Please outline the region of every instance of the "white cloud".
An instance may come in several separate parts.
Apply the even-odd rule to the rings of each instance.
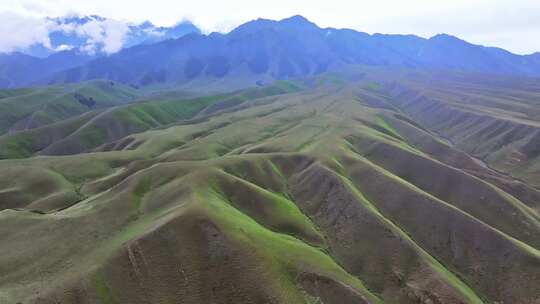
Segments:
[[[154,28],[148,28],[143,30],[145,33],[151,36],[157,37],[161,37],[165,35],[165,32],[163,31],[158,30]]]
[[[48,37],[49,30],[52,25],[50,22],[44,19],[27,16],[6,12],[0,14],[0,52],[11,52],[27,48],[36,44],[41,44],[48,48],[51,47],[49,36]]]
[[[127,23],[110,19],[100,20],[93,19],[81,25],[67,24],[60,24],[57,28],[67,33],[74,33],[78,36],[87,39],[87,43],[82,50],[92,54],[99,50],[109,54],[115,53],[121,49],[129,31],[129,27]]]
[[[58,46],[55,49],[55,51],[65,51],[73,49],[73,46],[68,45],[64,44],[62,44]]]
[[[103,46],[102,50],[108,54],[114,53],[120,50],[122,47],[129,31],[129,27],[126,23],[114,20],[108,19],[102,23],[104,30],[104,38],[101,42]]]
[[[54,19],[8,11],[4,12],[0,12],[0,53],[7,53],[24,50],[34,45],[41,45],[52,50],[69,50],[74,46],[66,45],[52,46],[49,34],[53,32],[62,32],[68,34],[74,34],[81,38],[86,39],[86,43],[80,50],[86,52],[93,54],[99,51],[109,54],[115,53],[121,49],[130,30],[127,22],[109,19],[101,20],[94,19],[84,24],[60,23]]]
[[[91,55],[93,55],[97,52],[96,45],[92,43],[88,43],[84,45],[79,49],[83,52],[87,53]]]

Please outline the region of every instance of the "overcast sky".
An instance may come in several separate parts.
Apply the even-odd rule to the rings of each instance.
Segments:
[[[390,33],[413,34],[425,37],[430,37],[438,33],[446,33],[454,35],[473,43],[501,47],[520,54],[526,54],[540,51],[540,0],[354,0],[300,0],[296,1],[290,0],[243,1],[239,0],[218,1],[200,0],[66,0],[0,0],[0,51],[5,51],[38,41],[47,44],[45,36],[49,28],[44,26],[41,18],[63,16],[69,14],[96,14],[106,17],[129,22],[141,22],[147,19],[158,25],[171,25],[183,19],[190,19],[205,32],[216,31],[227,31],[242,23],[259,17],[273,19],[279,19],[297,14],[301,14],[322,27],[350,28],[371,33]],[[117,29],[116,35],[104,39],[122,39]],[[113,24],[108,27],[114,29]]]

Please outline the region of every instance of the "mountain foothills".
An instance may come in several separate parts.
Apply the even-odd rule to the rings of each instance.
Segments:
[[[202,303],[276,303],[334,304],[381,303],[426,304],[491,303],[540,304],[540,105],[539,56],[517,56],[498,49],[475,46],[444,34],[427,40],[412,36],[368,35],[350,30],[322,29],[299,16],[280,21],[254,20],[227,34],[189,34],[180,38],[136,46],[46,75],[34,87],[0,89],[0,303],[43,304]]]

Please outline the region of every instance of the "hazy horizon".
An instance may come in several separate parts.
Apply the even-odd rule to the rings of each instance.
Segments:
[[[92,2],[57,0],[50,1],[38,0],[0,0],[0,15],[3,21],[0,25],[0,35],[5,38],[0,43],[0,52],[9,52],[26,48],[36,44],[46,45],[51,28],[45,19],[73,15],[98,15],[116,21],[96,25],[93,34],[87,30],[81,33],[101,42],[110,43],[111,53],[119,50],[126,32],[127,24],[133,23],[137,24],[147,20],[158,26],[170,26],[182,20],[190,20],[205,33],[214,32],[227,32],[245,22],[259,18],[278,20],[295,15],[302,15],[321,27],[349,28],[367,33],[400,34],[411,34],[426,38],[442,33],[453,35],[475,44],[502,48],[517,54],[530,54],[540,51],[540,41],[530,38],[540,36],[540,2],[528,0],[519,1],[519,5],[505,0],[491,1],[483,0],[473,3],[463,0],[455,1],[451,3],[437,1],[415,0],[404,3],[396,1],[384,0],[374,3],[363,1],[333,1],[329,3],[318,1],[298,1],[292,5],[280,0],[269,3],[248,4],[243,1],[230,1],[226,3],[212,3],[205,1],[178,3],[168,0],[159,0],[143,3],[129,3],[125,1],[116,1],[112,3],[102,0]]]

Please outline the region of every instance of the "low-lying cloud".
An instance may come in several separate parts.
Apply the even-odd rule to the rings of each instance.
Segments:
[[[124,22],[107,19],[94,19],[81,25],[68,24],[71,28],[71,33],[75,33],[78,37],[87,37],[87,43],[83,46],[83,50],[91,54],[101,51],[108,54],[114,53],[118,51],[122,48],[126,37],[129,31],[129,26]]]
[[[64,19],[53,19],[19,15],[20,14],[5,12],[7,13],[0,13],[1,24],[0,29],[0,53],[10,53],[16,51],[22,51],[36,45],[42,46],[53,51],[68,50],[73,48],[73,45],[65,44],[54,46],[51,42],[50,34],[59,32],[67,35],[71,35],[85,40],[84,44],[80,47],[80,50],[89,54],[94,54],[100,52],[111,54],[119,51],[123,46],[130,29],[128,23],[121,21],[91,17],[83,23],[79,23],[65,22]]]
[[[19,15],[12,13],[0,13],[0,18],[2,25],[0,29],[0,53],[7,53],[27,48],[36,44],[40,44],[47,48],[52,48],[49,36],[49,32],[54,25],[50,20]]]

